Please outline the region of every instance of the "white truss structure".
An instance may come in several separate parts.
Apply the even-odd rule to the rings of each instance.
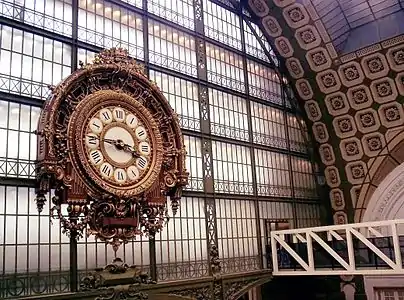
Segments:
[[[404,254],[404,244],[402,245],[403,249],[403,257],[401,252],[399,236],[404,236],[404,219],[396,220],[383,221],[316,227],[273,231],[271,233],[271,244],[273,276],[310,275],[392,275],[404,274],[403,264]],[[354,243],[359,240],[367,253],[374,253],[385,266],[384,267],[366,266],[360,266],[355,260],[355,252]],[[316,249],[320,249],[329,254],[329,258],[334,259],[334,268],[328,268],[322,267],[314,260]],[[369,238],[381,238],[384,237],[391,237],[392,245],[390,249],[391,255],[389,257],[372,242]],[[282,249],[283,253],[287,253],[297,262],[296,269],[285,268],[280,265],[278,254],[279,249]],[[343,258],[336,250],[332,249],[328,243],[334,240],[346,245],[347,253],[347,257]],[[289,245],[299,243],[307,246],[307,257],[305,252],[303,258]]]

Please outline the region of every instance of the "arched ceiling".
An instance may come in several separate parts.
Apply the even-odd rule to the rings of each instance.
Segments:
[[[404,42],[404,35],[396,35],[389,39],[378,40],[382,35],[368,46],[343,55],[338,48],[344,43],[346,47],[354,31],[384,20],[402,12],[403,0],[377,0],[296,0],[243,0],[241,3],[261,29],[287,70],[309,120],[309,126],[317,143],[327,183],[330,189],[330,199],[334,215],[334,222],[338,224],[359,221],[364,210],[362,197],[370,198],[383,176],[377,171],[382,164],[398,160],[396,152],[394,158],[390,152],[397,141],[397,132],[400,139],[404,139]],[[404,26],[401,19],[390,26]],[[342,28],[340,33],[335,33],[338,26]],[[348,25],[337,25],[339,20]],[[349,26],[349,31],[342,34]]]
[[[311,2],[329,35],[338,53],[348,53],[404,33],[404,0],[312,0]]]

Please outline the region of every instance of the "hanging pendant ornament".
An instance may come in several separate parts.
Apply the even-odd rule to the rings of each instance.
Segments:
[[[38,154],[36,166],[37,187],[36,192],[37,209],[41,212],[46,202],[46,196],[53,190],[51,211],[53,216],[60,219],[64,230],[68,235],[80,237],[85,229],[96,237],[112,245],[115,251],[122,244],[141,234],[154,235],[162,229],[167,219],[167,197],[171,198],[173,214],[177,211],[183,188],[188,182],[188,174],[185,168],[186,153],[178,118],[160,90],[144,75],[142,67],[129,57],[127,50],[114,48],[103,51],[95,57],[93,63],[87,64],[80,63],[81,68],[77,70],[55,87],[51,87],[51,94],[45,103],[38,124]]]

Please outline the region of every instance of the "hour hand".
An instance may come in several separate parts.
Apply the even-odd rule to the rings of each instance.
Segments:
[[[131,152],[132,156],[136,157],[140,157],[140,154],[131,146],[127,144],[124,145],[124,150],[127,150],[125,151]]]

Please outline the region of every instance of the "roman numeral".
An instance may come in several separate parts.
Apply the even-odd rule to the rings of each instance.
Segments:
[[[99,129],[101,127],[99,125],[94,122],[93,123],[92,125]]]
[[[95,145],[97,140],[97,137],[93,136],[88,136],[89,140],[89,144],[91,144]]]
[[[116,117],[118,119],[123,119],[123,112],[124,111],[118,110],[115,111]]]
[[[138,132],[138,136],[140,137],[144,135],[146,133],[142,130]]]
[[[135,170],[131,170],[131,172],[135,178],[136,177],[139,175],[133,171]]]
[[[149,150],[149,146],[147,145],[143,145],[142,144],[141,149],[143,152],[148,152]]]
[[[124,178],[123,177],[123,173],[119,171],[117,174],[118,181],[119,180],[123,180]]]
[[[132,118],[130,122],[130,125],[134,123],[133,122],[135,121],[135,118]]]
[[[109,120],[110,118],[109,113],[107,112],[103,112],[102,114],[105,120]]]
[[[104,165],[102,168],[102,173],[107,174],[105,175],[110,176],[111,170],[108,165]]]
[[[97,165],[101,160],[101,157],[99,152],[97,151],[93,152],[92,151],[91,155]]]
[[[138,162],[138,164],[141,168],[145,168],[145,167],[147,163],[146,159],[145,159],[142,157],[141,157]]]

